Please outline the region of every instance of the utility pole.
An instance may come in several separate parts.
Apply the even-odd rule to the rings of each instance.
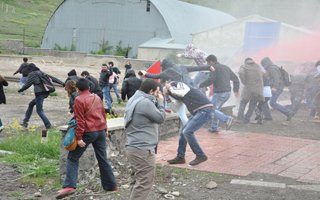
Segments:
[[[25,25],[23,28],[23,43],[22,52],[24,55],[25,51],[24,53],[25,49]]]

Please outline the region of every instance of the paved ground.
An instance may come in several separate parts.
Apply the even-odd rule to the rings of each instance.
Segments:
[[[266,134],[248,133],[241,133],[233,131],[223,131],[218,134],[211,134],[206,129],[202,129],[195,134],[209,159],[205,162],[197,166],[193,167],[187,164],[176,165],[177,167],[194,169],[198,170],[229,174],[232,175],[246,176],[255,172],[277,175],[295,179],[295,180],[310,183],[320,183],[320,141],[314,140],[276,136]],[[160,142],[157,162],[167,164],[166,160],[173,158],[176,153],[178,136]],[[189,147],[186,156],[187,163],[194,159],[194,155]]]

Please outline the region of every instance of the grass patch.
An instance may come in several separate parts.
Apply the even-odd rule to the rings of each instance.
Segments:
[[[49,130],[48,135],[48,143],[42,144],[41,141],[41,135],[40,131],[29,133],[18,134],[4,139],[0,142],[0,149],[3,150],[11,151],[24,156],[32,155],[37,156],[41,158],[54,159],[59,159],[60,149],[60,142],[61,134],[56,130]]]
[[[14,192],[10,192],[9,195],[9,196],[19,198],[17,197],[22,197],[22,196],[21,192],[17,191],[12,191]]]
[[[2,155],[0,158],[0,162],[1,162],[16,166],[19,172],[22,173],[22,181],[35,184],[39,186],[43,186],[48,184],[49,181],[51,185],[58,185],[59,165],[60,146],[60,142],[61,134],[56,130],[49,130],[47,143],[41,143],[41,136],[40,131],[16,134],[3,139],[0,143],[0,149],[3,150],[14,152],[14,154],[8,155]]]

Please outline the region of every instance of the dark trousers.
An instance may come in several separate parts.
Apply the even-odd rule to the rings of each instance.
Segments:
[[[104,190],[111,190],[116,188],[116,182],[111,166],[107,160],[106,145],[106,133],[103,129],[102,131],[93,132],[89,133],[85,133],[83,136],[83,140],[87,145],[84,147],[77,146],[75,150],[68,153],[67,164],[67,172],[65,180],[63,186],[65,188],[67,187],[76,188],[76,185],[78,176],[78,172],[79,160],[82,155],[85,151],[88,145],[92,144],[95,152],[96,158],[97,158],[100,172],[101,182],[102,186]]]
[[[42,120],[46,128],[50,128],[51,126],[51,124],[49,120],[46,116],[43,110],[43,105],[44,99],[48,97],[48,94],[40,94],[42,95],[37,95],[29,104],[28,108],[25,114],[25,118],[24,118],[23,122],[29,122],[31,116],[33,111],[34,106],[36,106],[36,111],[39,116]]]

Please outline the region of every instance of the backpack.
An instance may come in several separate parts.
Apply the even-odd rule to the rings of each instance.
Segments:
[[[287,86],[287,87],[291,85],[292,81],[291,76],[282,66],[280,67],[279,68],[279,69],[281,73],[281,77],[283,81],[285,86]]]
[[[43,85],[44,90],[49,93],[51,93],[55,91],[55,88],[53,84],[52,80],[48,74],[42,73],[40,75],[40,79]]]

